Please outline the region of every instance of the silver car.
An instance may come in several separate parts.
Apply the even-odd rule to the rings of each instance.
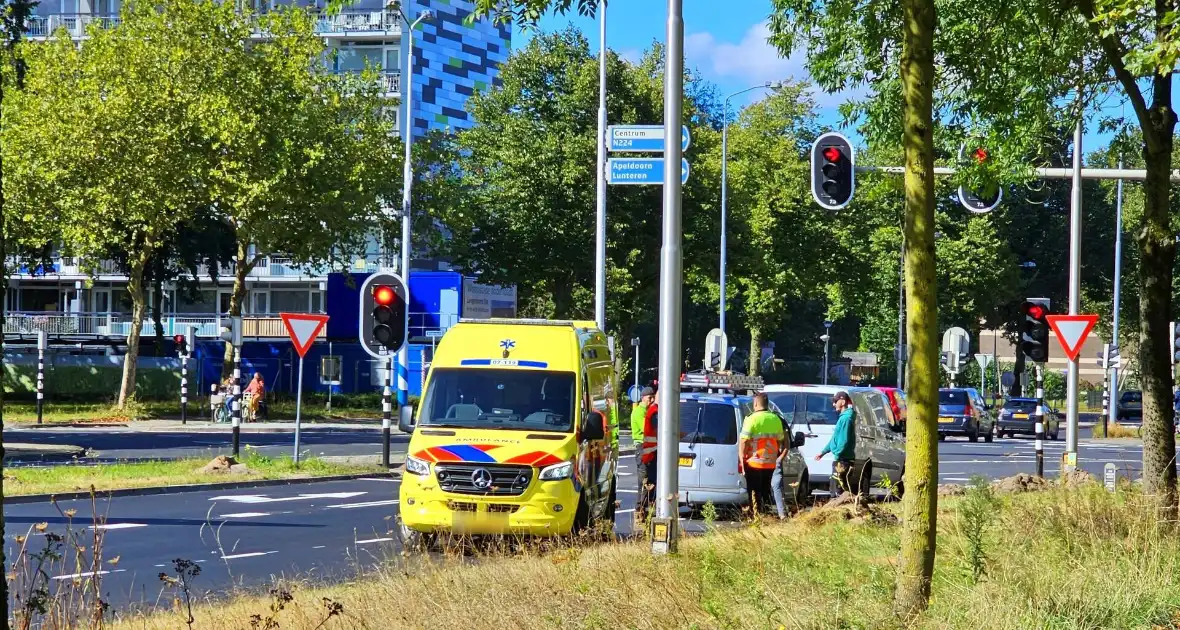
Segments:
[[[753,412],[752,397],[727,394],[682,393],[680,399],[679,502],[684,505],[697,506],[710,502],[716,505],[744,505],[749,502],[744,475],[738,472],[738,440],[744,418]],[[788,503],[800,504],[810,496],[810,488],[807,465],[798,449],[805,438],[802,433],[792,434],[789,429],[790,417],[784,415],[776,408],[771,409],[784,418],[784,427],[792,437],[792,444],[784,461],[784,497]]]
[[[868,478],[872,486],[879,486],[886,478],[898,496],[905,491],[902,482],[905,465],[905,439],[903,427],[893,417],[892,408],[885,394],[873,388],[811,385],[767,385],[764,392],[785,418],[791,418],[792,431],[805,432],[806,440],[800,450],[805,459],[811,484],[826,489],[832,472],[833,460],[829,453],[818,462],[814,460],[831,439],[838,415],[831,404],[832,396],[841,391],[849,392],[856,414],[856,457],[853,473],[853,479]]]

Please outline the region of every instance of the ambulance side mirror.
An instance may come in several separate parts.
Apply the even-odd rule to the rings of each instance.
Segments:
[[[398,427],[401,432],[406,433],[412,433],[415,427],[414,416],[415,409],[412,405],[408,404],[402,406],[399,410]]]
[[[600,412],[596,410],[592,410],[585,414],[583,423],[581,429],[582,440],[595,441],[603,440],[605,436],[605,416]]]

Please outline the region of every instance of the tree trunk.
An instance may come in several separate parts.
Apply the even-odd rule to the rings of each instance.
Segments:
[[[237,246],[237,250],[235,262],[235,277],[229,305],[229,317],[241,317],[243,304],[247,294],[246,279],[249,274],[257,263],[257,257],[248,257],[248,243],[239,239]],[[233,348],[232,343],[226,342],[223,358],[222,379],[231,376],[233,371]]]
[[[908,413],[907,455],[904,482],[903,518],[894,606],[895,614],[904,619],[910,619],[925,610],[929,600],[936,548],[937,484],[937,420],[939,375],[934,234],[933,109],[934,55],[933,42],[937,19],[933,0],[903,0],[903,49],[901,63],[903,99],[903,146],[905,157],[905,213],[907,334],[911,351],[907,377]]]
[[[127,344],[124,360],[124,368],[117,406],[119,410],[124,409],[128,401],[134,399],[136,386],[136,372],[142,326],[145,318],[146,304],[144,285],[145,261],[140,259],[131,261],[127,288],[132,301],[132,319],[127,339]]]
[[[155,341],[154,345],[156,357],[164,356],[164,328],[162,324],[161,306],[163,301],[162,281],[158,276],[152,279],[153,302],[152,311],[152,318],[154,325]]]
[[[0,296],[0,343],[3,339],[3,331],[6,321],[7,298],[6,294],[8,285],[7,278],[5,228],[4,218],[5,200],[3,192],[3,158],[0,154],[0,291],[4,291],[5,295]],[[0,502],[3,498],[3,459],[4,454],[3,435],[4,390],[2,383],[5,372],[4,352],[0,346]],[[7,625],[8,613],[8,580],[3,578],[0,582],[0,619],[4,619],[4,625]],[[4,545],[0,545],[0,566],[8,567]],[[5,533],[4,511],[0,508],[0,534]],[[0,108],[2,108],[4,94],[3,87],[4,81],[0,77]]]
[[[1157,499],[1162,513],[1158,517],[1163,522],[1175,522],[1177,515],[1177,479],[1172,400],[1173,371],[1170,343],[1170,332],[1173,268],[1175,257],[1175,236],[1171,226],[1169,199],[1171,162],[1175,116],[1168,102],[1160,103],[1157,93],[1151,113],[1151,128],[1143,132],[1156,137],[1145,143],[1144,209],[1138,238],[1141,251],[1139,270],[1140,290],[1140,339],[1139,356],[1143,414],[1143,463],[1145,491]]]
[[[751,337],[749,351],[748,374],[751,376],[761,376],[761,354],[762,332],[758,326],[750,326],[750,333]]]
[[[1026,366],[1025,355],[1020,349],[1019,342],[1016,347],[1015,365],[1013,371],[1014,378],[1012,386],[1009,389],[1009,397],[1022,397],[1022,391],[1021,378],[1025,372]]]

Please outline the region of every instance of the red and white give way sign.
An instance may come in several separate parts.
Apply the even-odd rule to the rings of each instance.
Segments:
[[[1068,359],[1072,361],[1076,360],[1086,338],[1095,326],[1099,316],[1095,314],[1079,314],[1075,315],[1048,315],[1047,320],[1050,326],[1055,333]]]
[[[302,359],[329,319],[328,315],[312,314],[280,313],[281,318],[286,328],[296,350]]]

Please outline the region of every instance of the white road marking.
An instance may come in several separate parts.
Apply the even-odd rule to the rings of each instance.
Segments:
[[[312,547],[312,549],[322,549],[327,547],[324,545],[320,545]]]
[[[944,481],[970,481],[970,479],[969,478],[961,477],[945,477]]]
[[[400,479],[388,478],[360,478],[359,481],[372,481],[385,482],[396,483],[400,482]]]
[[[228,495],[209,498],[210,501],[224,501],[236,503],[243,503],[252,504],[295,501],[310,500],[325,498],[336,499],[348,499],[368,493],[364,491],[358,491],[356,492],[320,493],[314,494],[302,494],[292,497],[268,497],[264,495]]]
[[[88,527],[88,529],[95,530],[113,530],[146,527],[148,524],[136,523],[114,523],[112,524],[102,524]]]
[[[159,568],[160,567],[165,567],[168,565],[164,564],[156,564],[152,566]]]
[[[250,518],[270,516],[272,513],[256,512],[242,512],[240,513],[221,514],[218,518]]]
[[[105,575],[112,573],[125,572],[125,569],[117,569],[113,571],[102,570],[95,572],[85,572],[67,575],[55,576],[50,579],[57,580],[67,580],[71,579],[82,578]]]
[[[622,493],[637,494],[638,490],[637,489],[633,490],[627,489],[616,489],[616,492]]]
[[[366,540],[360,540],[354,542],[357,544],[366,544],[382,542],[388,542],[394,539],[390,537],[383,537],[381,538],[377,538]]]
[[[635,512],[634,511],[633,507],[632,509],[628,509],[616,510],[616,514],[620,514],[629,513]]]
[[[263,556],[278,553],[277,549],[276,551],[256,552],[240,553],[242,554],[225,555],[221,556],[221,560],[226,560],[244,558]]]
[[[337,508],[348,509],[364,507],[369,507],[391,505],[395,505],[399,503],[399,500],[384,500],[380,501],[375,501],[356,503],[342,504],[328,505],[324,508]]]

